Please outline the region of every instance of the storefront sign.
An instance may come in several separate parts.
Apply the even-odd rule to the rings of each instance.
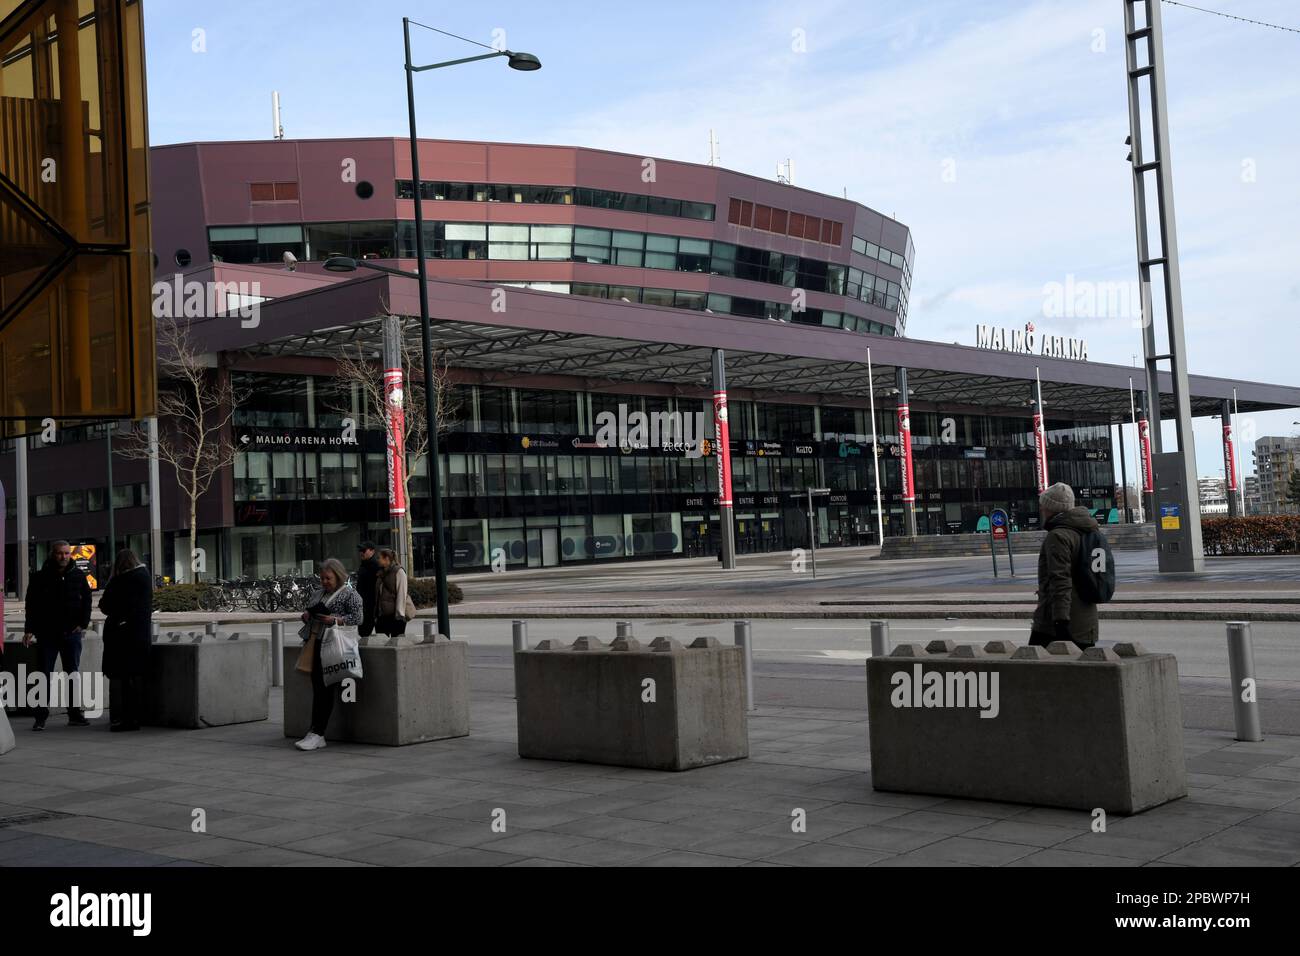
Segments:
[[[237,430],[237,440],[242,451],[289,451],[343,448],[360,449],[355,436],[341,428],[331,429],[300,429],[273,431],[243,428]]]

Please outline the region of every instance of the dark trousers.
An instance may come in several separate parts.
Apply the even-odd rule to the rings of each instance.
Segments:
[[[112,679],[112,706],[110,716],[110,724],[114,725],[139,726],[141,722],[144,687],[144,676],[139,676]]]
[[[312,715],[310,730],[323,737],[330,719],[338,691],[338,686],[326,686],[323,680],[320,641],[316,639],[317,643],[313,660],[311,678],[313,690]]]
[[[41,669],[46,678],[47,688],[56,662],[60,661],[64,672],[70,675],[78,671],[82,649],[82,631],[77,631],[62,636],[48,635],[38,635],[37,642]],[[49,717],[49,707],[36,708],[35,716],[37,720],[43,721]],[[68,707],[69,718],[81,715],[81,707]]]
[[[405,634],[407,623],[404,619],[395,616],[385,615],[377,618],[375,625],[375,630],[382,634],[392,637]]]

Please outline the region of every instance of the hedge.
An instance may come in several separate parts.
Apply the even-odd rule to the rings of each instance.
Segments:
[[[408,592],[412,601],[419,610],[436,606],[436,578],[413,578],[408,583]],[[457,604],[463,600],[463,592],[459,585],[448,581],[448,598],[449,604]]]
[[[200,594],[213,586],[206,584],[174,584],[155,589],[153,593],[153,607],[156,612],[201,611]]]
[[[1241,517],[1203,517],[1201,526],[1205,553],[1213,555],[1240,555],[1300,553],[1300,515],[1254,515]]]

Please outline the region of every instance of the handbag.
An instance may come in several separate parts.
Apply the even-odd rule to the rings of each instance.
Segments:
[[[322,678],[325,685],[330,686],[339,683],[346,678],[362,679],[363,672],[359,648],[359,638],[354,627],[335,625],[326,630],[322,639],[320,649]]]
[[[315,656],[316,639],[310,635],[304,643],[297,660],[296,666],[296,670],[310,675],[312,673]]]
[[[408,593],[406,600],[404,609],[404,620],[409,621],[415,618],[417,609]]]

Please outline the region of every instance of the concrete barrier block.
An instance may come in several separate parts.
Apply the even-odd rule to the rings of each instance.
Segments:
[[[367,645],[360,648],[364,677],[355,683],[355,701],[337,700],[324,736],[329,740],[397,746],[469,735],[469,697],[468,644],[458,641],[425,642],[421,639],[399,645]],[[301,644],[284,647],[284,736],[295,739],[305,736],[309,728],[313,692],[309,675],[296,670],[295,664]]]
[[[1187,794],[1177,660],[1169,654],[1121,655],[1106,647],[1081,652],[1070,642],[1057,654],[1036,646],[1018,647],[1010,657],[872,658],[866,661],[872,782],[875,789],[1071,808],[1132,814]]]
[[[929,657],[929,652],[926,648],[919,644],[909,643],[904,643],[896,646],[887,656],[892,657],[905,657],[909,658],[918,657]]]
[[[963,644],[955,647],[949,656],[955,659],[967,659],[982,658],[988,656],[984,648],[973,644]]]
[[[954,640],[947,639],[936,639],[929,642],[924,649],[930,654],[951,654],[956,645]]]
[[[575,650],[519,651],[514,654],[520,757],[573,761],[662,770],[682,770],[744,758],[749,752],[745,706],[744,664],[742,648],[716,644],[687,648],[671,638],[659,637],[646,649],[630,641],[615,653],[594,653]]]
[[[609,649],[613,652],[638,652],[642,650],[642,647],[636,639],[631,637],[618,637],[611,644]]]
[[[0,671],[15,675],[15,681],[19,672],[19,665],[24,665],[26,675],[38,672],[40,667],[39,643],[35,642],[29,647],[24,648],[21,639],[21,622],[15,629],[8,631],[15,636],[4,641],[3,654],[0,654]],[[97,632],[87,631],[83,634],[81,655],[78,669],[85,681],[91,675],[102,672],[103,650],[103,639]],[[28,715],[32,712],[31,707],[4,708],[7,713],[17,716]],[[104,684],[106,690],[108,683],[105,679]],[[62,662],[56,662],[57,668]]]
[[[566,648],[563,642],[553,639],[547,639],[541,641],[537,644],[535,649],[544,651],[551,650],[562,650]]]
[[[1011,640],[991,640],[984,645],[984,650],[987,654],[994,655],[1012,655],[1017,649],[1017,645]]]
[[[722,646],[716,637],[709,636],[701,636],[692,641],[688,648],[695,649],[701,649],[716,648]]]
[[[1053,641],[1048,644],[1047,650],[1049,655],[1076,658],[1080,657],[1082,653],[1081,649],[1072,641]]]
[[[194,729],[263,720],[269,718],[269,639],[253,638],[237,641],[212,639],[204,641],[201,633],[197,640],[152,645],[149,657],[149,671],[144,683],[141,720],[148,725]]]
[[[1141,643],[1137,642],[1121,642],[1114,645],[1114,651],[1121,657],[1133,657],[1145,655],[1147,652]]]
[[[606,646],[596,636],[580,636],[575,640],[571,646],[574,651],[594,651],[605,650]]]

